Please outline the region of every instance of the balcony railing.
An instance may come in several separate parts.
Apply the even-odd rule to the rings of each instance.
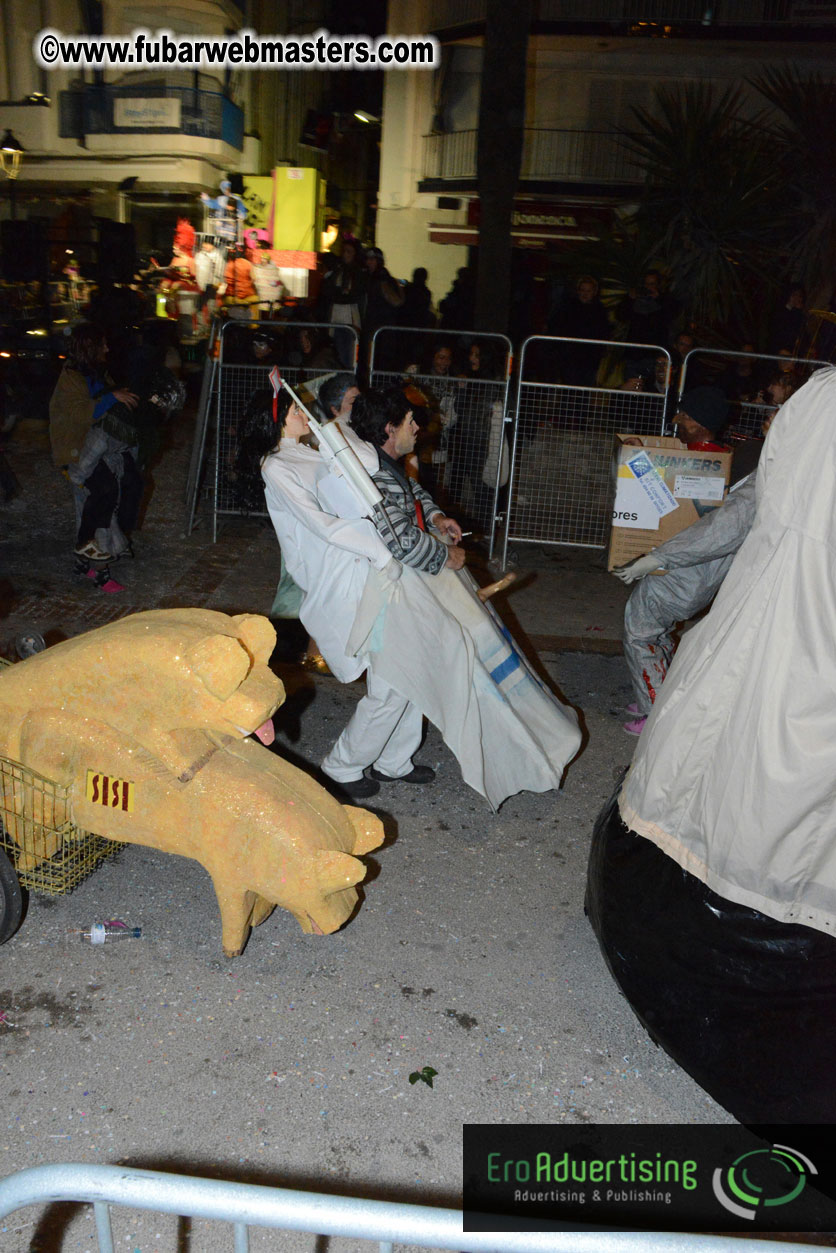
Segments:
[[[614,0],[534,0],[534,18],[540,22],[612,24],[617,25],[654,22],[672,25],[706,24],[707,10],[712,10],[708,24],[715,26],[781,25],[794,24],[798,25],[833,24],[836,19],[836,7],[828,0],[736,0],[732,3],[708,6],[704,0]],[[438,31],[485,22],[486,0],[430,0],[429,30]]]
[[[242,110],[221,93],[189,88],[161,85],[93,85],[59,93],[59,134],[65,138],[81,138],[86,135],[155,133],[160,134],[178,134],[207,139],[220,140],[239,150],[244,148],[244,116]]]
[[[555,181],[608,183],[633,185],[643,182],[643,173],[619,135],[611,131],[525,129],[521,179],[531,181]],[[457,181],[476,178],[477,130],[469,130],[443,134],[425,135],[424,179]]]

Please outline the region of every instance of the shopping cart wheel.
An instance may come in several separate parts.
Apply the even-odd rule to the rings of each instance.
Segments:
[[[0,849],[0,944],[4,943],[14,934],[20,923],[23,912],[23,900],[20,884],[15,869],[6,854]]]

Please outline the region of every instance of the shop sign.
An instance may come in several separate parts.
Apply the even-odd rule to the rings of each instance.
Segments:
[[[180,130],[181,126],[181,101],[179,97],[140,98],[116,97],[113,102],[114,125],[124,128],[132,128],[146,130],[161,128]]]

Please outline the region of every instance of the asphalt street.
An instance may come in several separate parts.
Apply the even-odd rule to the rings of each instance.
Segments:
[[[454,759],[431,727],[419,757],[438,769],[431,786],[389,785],[374,800],[388,831],[385,845],[371,855],[359,911],[339,933],[324,937],[304,935],[290,915],[278,910],[254,932],[241,958],[225,959],[211,881],[198,863],[137,846],[125,848],[67,897],[32,897],[23,925],[0,952],[0,1040],[5,1098],[0,1116],[0,1176],[37,1164],[74,1161],[119,1164],[378,1198],[458,1206],[463,1123],[712,1123],[732,1120],[648,1038],[610,977],[583,909],[587,855],[594,820],[629,760],[636,742],[620,729],[630,689],[617,638],[626,590],[605,572],[603,553],[519,547],[520,586],[500,607],[550,679],[582,714],[587,737],[560,793],[511,797],[497,814],[463,785]],[[184,492],[192,429],[183,421],[158,465],[135,559],[115,568],[126,590],[110,598],[72,575],[70,493],[49,462],[44,430],[22,424],[7,440],[6,454],[23,487],[19,497],[1,510],[0,651],[10,655],[16,634],[34,627],[51,643],[138,609],[195,604],[231,612],[266,612],[276,584],[280,560],[272,530],[257,519],[230,519],[213,545],[204,497],[198,529],[186,535]],[[310,768],[342,729],[361,689],[276,661],[288,698],[276,718],[277,751]],[[0,1248],[11,1253],[79,1253],[96,1247],[90,1208],[54,1205],[31,1208],[0,1224]],[[142,1252],[231,1249],[228,1227],[120,1210],[114,1219],[118,1247]],[[113,917],[142,928],[142,938],[95,946],[76,933]],[[284,1249],[323,1250],[327,1245],[302,1235],[281,1237]],[[252,1248],[275,1248],[278,1236],[253,1229]],[[427,1065],[437,1072],[432,1088],[408,1077]],[[331,1240],[334,1253],[361,1247],[355,1240]]]

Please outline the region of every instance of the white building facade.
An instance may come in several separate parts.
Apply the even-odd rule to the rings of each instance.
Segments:
[[[652,111],[655,88],[697,82],[745,88],[746,81],[771,65],[793,64],[832,79],[836,3],[786,0],[731,0],[720,6],[690,0],[536,0],[528,56],[524,154],[513,231],[517,247],[542,251],[576,241],[638,195],[641,177],[618,133],[636,128],[632,105]],[[479,240],[476,162],[479,97],[486,0],[390,0],[389,33],[433,33],[442,43],[442,67],[434,71],[391,71],[386,74],[377,237],[393,273],[406,274],[418,264],[427,267],[435,294],[442,295]]]

